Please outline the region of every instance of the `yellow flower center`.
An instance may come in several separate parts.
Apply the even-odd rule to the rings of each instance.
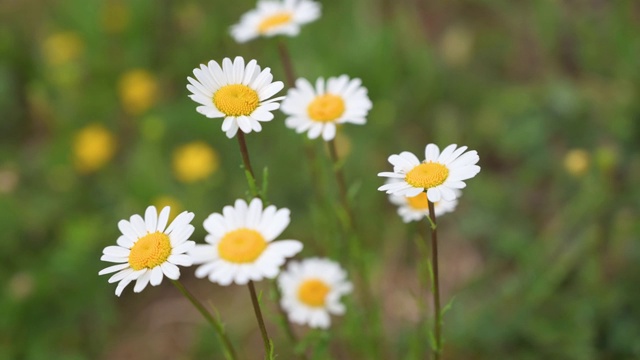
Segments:
[[[259,97],[256,91],[245,85],[239,84],[233,84],[221,87],[213,96],[213,102],[219,111],[228,116],[248,116],[259,106]]]
[[[331,288],[324,281],[317,279],[313,278],[304,281],[300,286],[298,290],[298,299],[306,305],[313,307],[321,307],[325,305],[326,296],[327,296]]]
[[[169,237],[165,234],[161,232],[155,232],[153,233],[149,233],[138,240],[131,249],[128,262],[132,269],[139,270],[146,268],[151,269],[164,263],[171,254],[172,249]]]
[[[223,259],[233,263],[250,263],[256,260],[263,252],[267,246],[267,242],[261,234],[257,231],[245,228],[241,228],[227,233],[221,240],[218,245],[218,250],[219,256]]]
[[[415,196],[411,197],[407,197],[407,201],[409,206],[414,209],[417,210],[424,210],[428,209],[428,200],[425,192],[423,192]]]
[[[324,94],[316,97],[309,105],[307,109],[309,117],[314,121],[323,122],[333,122],[343,114],[345,110],[345,105],[343,99],[339,96],[331,94]]]
[[[261,22],[258,26],[258,31],[260,34],[264,34],[273,28],[279,26],[286,24],[290,22],[292,18],[292,14],[288,12],[283,12],[268,17]]]
[[[439,163],[431,162],[422,163],[411,170],[406,174],[405,179],[406,182],[414,187],[429,189],[435,187],[444,183],[449,175],[449,169],[445,166]]]

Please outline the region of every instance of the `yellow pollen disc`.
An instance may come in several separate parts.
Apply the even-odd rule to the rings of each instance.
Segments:
[[[425,192],[423,192],[415,196],[411,197],[407,197],[407,201],[410,207],[416,210],[424,210],[428,209],[428,200]]]
[[[131,249],[128,262],[132,269],[137,271],[146,268],[151,269],[165,262],[171,254],[172,249],[169,237],[165,234],[160,232],[155,232],[153,233],[149,233],[138,240]]]
[[[283,12],[268,17],[261,22],[258,26],[258,31],[260,34],[264,34],[273,28],[279,26],[286,24],[290,22],[292,18],[292,14],[288,12]]]
[[[339,118],[345,112],[345,104],[342,97],[331,94],[324,94],[316,97],[309,105],[307,109],[309,117],[314,121],[323,122],[332,122]]]
[[[449,175],[449,169],[445,166],[439,163],[431,162],[422,163],[411,170],[406,174],[405,179],[406,182],[414,187],[427,189],[435,187],[444,183]]]
[[[327,296],[331,288],[324,281],[317,279],[313,278],[304,281],[300,286],[298,290],[298,299],[306,305],[313,307],[321,307],[325,305],[326,296]]]
[[[213,96],[213,102],[218,110],[228,116],[248,116],[259,106],[259,97],[257,92],[246,85],[238,84],[222,86]]]
[[[263,252],[267,246],[267,242],[261,234],[257,231],[245,228],[241,228],[227,233],[221,240],[218,245],[218,253],[221,258],[230,262],[237,263],[250,263],[256,260]]]

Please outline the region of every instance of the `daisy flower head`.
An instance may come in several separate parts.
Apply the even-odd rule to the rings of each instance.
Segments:
[[[287,268],[278,278],[278,285],[282,293],[281,305],[288,315],[290,321],[302,325],[306,324],[313,328],[328,328],[330,324],[330,314],[341,315],[345,313],[345,307],[340,301],[340,297],[351,292],[353,287],[347,279],[347,275],[337,262],[321,258],[310,258],[300,262],[292,261]]]
[[[282,110],[288,117],[285,122],[286,126],[296,130],[299,134],[308,130],[308,138],[314,139],[320,136],[326,141],[330,141],[335,137],[337,124],[350,123],[361,125],[366,123],[366,117],[372,105],[367,93],[367,89],[362,86],[361,80],[357,78],[351,79],[345,74],[338,77],[330,77],[325,81],[322,77],[316,80],[315,89],[307,79],[300,78],[296,82],[296,87],[289,90],[287,96],[282,104]]]
[[[413,197],[407,197],[402,195],[392,194],[389,195],[389,201],[398,207],[397,212],[404,222],[408,223],[412,221],[419,221],[430,214],[429,213],[427,195],[424,191]],[[458,203],[457,197],[458,199],[461,195],[461,191],[457,189],[453,189],[456,195],[456,199],[449,201],[442,199],[440,201],[434,202],[434,208],[435,216],[439,217],[443,215],[454,211]],[[391,178],[392,182],[397,182],[398,180]]]
[[[319,18],[321,12],[319,3],[309,0],[258,0],[257,8],[246,13],[242,16],[239,23],[231,27],[231,35],[237,42],[243,43],[261,36],[270,37],[278,35],[296,36],[300,31],[300,26],[312,22]]]
[[[435,203],[441,200],[452,201],[458,197],[454,189],[463,189],[466,185],[464,181],[473,177],[480,171],[480,167],[475,164],[480,160],[476,150],[466,152],[467,146],[458,147],[454,144],[449,145],[441,152],[436,144],[428,144],[425,149],[425,160],[421,162],[412,152],[405,152],[392,155],[387,159],[394,167],[392,172],[380,172],[378,176],[397,179],[401,181],[387,183],[377,189],[381,191],[385,191],[389,194],[395,194],[410,197],[416,196],[422,192],[426,191],[428,200]]]
[[[185,253],[195,246],[195,242],[188,240],[195,228],[190,223],[194,217],[193,213],[185,211],[180,214],[167,226],[171,207],[165,206],[158,215],[155,206],[150,206],[146,209],[144,218],[137,214],[131,216],[129,220],[120,220],[117,225],[122,234],[117,240],[117,246],[108,246],[103,251],[102,261],[117,263],[100,271],[99,275],[114,273],[108,281],[110,283],[119,282],[115,292],[118,297],[127,285],[135,280],[134,292],[141,292],[149,283],[155,287],[160,284],[164,276],[176,281],[180,276],[179,266],[192,266],[192,259]]]
[[[267,278],[275,278],[287,258],[293,256],[302,250],[303,246],[301,242],[296,240],[284,240],[274,241],[284,230],[290,222],[290,211],[285,208],[277,209],[272,204],[263,209],[263,202],[255,197],[249,204],[241,199],[236,200],[234,206],[224,206],[222,213],[213,213],[204,222],[204,227],[208,233],[205,240],[208,244],[204,245],[197,245],[189,252],[195,264],[202,264],[195,272],[196,277],[201,278],[207,277],[211,281],[224,286],[234,283],[241,285],[247,284],[250,280],[257,281]]]
[[[187,89],[191,92],[190,98],[201,105],[195,110],[209,118],[225,118],[221,127],[229,139],[235,136],[239,128],[243,133],[258,132],[262,129],[260,122],[269,122],[275,117],[271,112],[279,108],[282,97],[270,98],[283,89],[284,85],[281,81],[274,81],[270,68],[261,69],[256,60],[250,60],[246,65],[243,57],[236,57],[233,62],[228,58],[224,58],[221,66],[214,60],[209,61],[207,65],[202,64],[192,72],[196,78],[188,77]]]

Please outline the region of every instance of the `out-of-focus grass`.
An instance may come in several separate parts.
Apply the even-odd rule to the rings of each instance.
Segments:
[[[295,329],[315,350],[315,358],[421,358],[428,345],[421,301],[427,293],[417,274],[422,224],[403,225],[384,194],[376,191],[389,154],[405,150],[420,153],[427,142],[466,144],[480,153],[482,172],[468,183],[457,211],[441,219],[441,272],[445,303],[456,295],[452,309],[445,317],[445,353],[450,359],[629,358],[640,357],[639,226],[640,130],[640,4],[633,1],[421,1],[358,0],[323,2],[323,18],[303,28],[301,36],[287,40],[298,75],[312,79],[343,74],[362,78],[374,104],[366,126],[345,126],[338,143],[346,158],[345,169],[367,246],[360,260],[366,264],[382,318],[372,325],[372,313],[359,307],[361,291],[346,299],[350,309],[327,333]],[[274,39],[235,44],[227,31],[255,2],[133,2],[27,1],[0,3],[0,195],[0,275],[5,285],[0,300],[0,359],[183,358],[217,358],[221,354],[212,332],[169,284],[116,298],[113,286],[98,276],[100,251],[118,237],[117,220],[143,211],[147,204],[169,200],[196,214],[195,224],[247,192],[236,144],[220,131],[220,121],[202,118],[186,95],[186,78],[199,63],[240,55],[272,68],[276,79],[285,80]],[[284,235],[304,241],[303,256],[327,256],[352,265],[334,209],[337,191],[328,160],[319,155],[322,170],[317,179],[324,192],[324,201],[314,200],[302,137],[285,128],[282,113],[260,133],[247,136],[254,168],[269,167],[269,200],[292,211],[292,223]],[[214,303],[233,340],[249,359],[260,355],[260,342],[246,289],[220,287],[194,279],[192,270],[184,269],[182,278],[201,298]],[[173,170],[177,148],[201,140],[211,145],[220,165],[202,180],[183,183]],[[97,122],[113,136],[113,151],[98,169],[81,169],[73,152],[80,130]],[[269,326],[282,359],[293,353],[277,324],[274,302],[265,297]],[[140,90],[128,97],[120,92],[132,70]],[[198,226],[193,238],[201,242],[205,231]],[[322,156],[323,144],[313,143]]]

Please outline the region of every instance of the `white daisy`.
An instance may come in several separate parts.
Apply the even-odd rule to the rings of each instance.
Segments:
[[[246,13],[242,16],[239,23],[231,27],[231,34],[237,42],[242,43],[256,38],[260,36],[271,37],[277,35],[281,35],[296,36],[300,31],[300,26],[307,23],[314,21],[320,17],[320,4],[310,0],[284,0],[272,1],[262,0],[257,3],[257,8]]]
[[[469,151],[465,153],[466,146],[458,148],[456,144],[449,145],[440,153],[438,146],[434,144],[428,144],[425,149],[425,159],[422,163],[413,153],[407,152],[392,155],[387,159],[394,167],[393,172],[380,172],[378,176],[401,179],[402,181],[385,184],[377,189],[381,191],[385,191],[389,194],[394,194],[412,197],[426,190],[428,199],[434,203],[443,199],[449,201],[456,199],[455,189],[463,189],[466,185],[463,180],[471,179],[480,171],[480,167],[475,164],[480,160],[476,151]]]
[[[259,132],[262,128],[260,122],[271,121],[274,117],[271,111],[277,110],[281,104],[277,102],[285,97],[268,99],[283,89],[284,85],[281,81],[272,82],[273,78],[270,68],[265,68],[262,72],[255,59],[246,64],[242,57],[236,57],[233,62],[228,58],[223,58],[222,67],[215,61],[211,60],[207,65],[201,64],[200,68],[194,69],[193,73],[196,78],[188,77],[187,89],[192,93],[189,98],[202,105],[195,108],[198,112],[210,118],[225,118],[221,128],[229,138],[233,137],[239,129],[245,133],[253,131]]]
[[[108,246],[103,251],[102,261],[118,263],[100,271],[99,275],[117,272],[107,281],[111,283],[120,281],[115,292],[118,297],[127,285],[134,280],[137,280],[133,292],[140,293],[150,282],[154,287],[160,284],[164,275],[176,281],[180,276],[180,269],[175,265],[186,266],[191,266],[192,262],[190,257],[185,253],[195,245],[195,241],[189,241],[188,238],[192,235],[194,228],[190,223],[194,216],[191,212],[184,211],[176,217],[167,228],[170,211],[168,206],[163,208],[158,216],[155,206],[149,206],[146,210],[144,219],[138,214],[133,215],[129,220],[119,220],[118,226],[123,235],[117,239],[117,246]]]
[[[367,95],[367,89],[361,86],[361,80],[357,78],[351,80],[346,74],[341,76],[327,78],[326,85],[323,78],[317,79],[315,88],[305,79],[301,78],[296,81],[296,88],[290,88],[281,108],[284,113],[289,116],[285,122],[286,126],[295,130],[299,133],[307,131],[309,139],[314,139],[321,135],[326,142],[335,137],[336,129],[336,124],[351,123],[360,125],[365,124],[367,114],[373,105]]]
[[[329,314],[340,315],[344,314],[346,308],[340,301],[340,297],[352,291],[352,285],[347,279],[347,274],[337,263],[327,259],[315,258],[310,258],[300,262],[292,261],[284,272],[278,277],[278,284],[282,293],[281,305],[288,314],[289,320],[298,324],[306,324],[314,328],[328,328],[331,322]]]
[[[257,281],[266,278],[275,278],[286,258],[291,257],[301,251],[303,247],[302,243],[296,240],[288,240],[272,241],[283,232],[290,222],[290,210],[283,208],[278,210],[272,204],[263,210],[262,200],[254,198],[249,205],[242,199],[237,199],[234,206],[224,206],[222,214],[213,213],[204,222],[204,227],[209,233],[204,240],[210,245],[197,245],[189,253],[192,257],[195,264],[203,264],[195,272],[196,277],[201,278],[207,276],[209,280],[226,286],[232,283],[242,285],[251,280]]]
[[[403,222],[408,223],[412,221],[419,221],[429,215],[428,203],[426,193],[422,192],[415,196],[410,197],[394,194],[389,194],[389,200],[398,207],[397,213],[403,220]],[[442,199],[434,203],[434,211],[437,218],[443,215],[454,211],[458,203],[457,198],[461,195],[461,191],[457,189],[453,189],[456,194],[456,199],[449,201]]]

